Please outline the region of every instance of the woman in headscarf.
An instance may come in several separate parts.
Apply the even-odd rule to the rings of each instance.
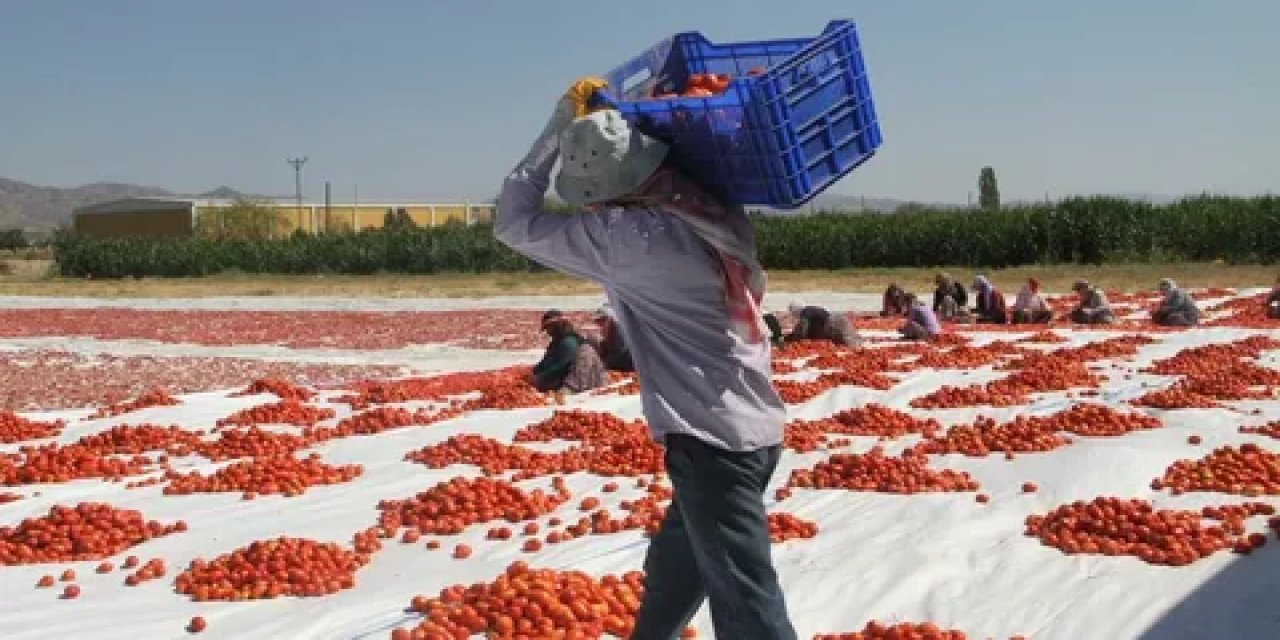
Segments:
[[[988,278],[982,275],[977,275],[973,284],[976,304],[975,313],[978,323],[999,324],[1006,324],[1008,320],[1008,313],[1004,295],[989,282]]]
[[[1101,290],[1082,279],[1076,281],[1073,285],[1073,290],[1078,294],[1078,303],[1070,315],[1071,320],[1078,324],[1109,324],[1115,321],[1114,313],[1105,295]]]
[[[570,320],[557,310],[549,310],[542,315],[542,329],[551,339],[542,358],[534,367],[532,373],[532,385],[543,392],[566,390],[574,392],[580,392],[601,387],[608,383],[604,366],[597,352],[575,329]]]
[[[616,110],[591,108],[604,81],[587,78],[571,86],[530,151],[507,178],[500,193],[494,224],[495,237],[515,250],[548,266],[601,284],[630,347],[639,381],[642,407],[651,435],[665,447],[665,468],[675,493],[659,530],[650,541],[644,565],[644,592],[631,638],[639,640],[675,638],[708,598],[716,638],[751,640],[796,640],[772,560],[770,535],[763,495],[779,462],[786,408],[771,379],[771,346],[765,334],[760,308],[766,280],[758,259],[753,229],[743,208],[725,204],[668,160],[668,145],[635,129]],[[587,212],[573,216],[548,212],[541,206],[557,159],[561,160],[555,188],[564,202],[585,207]]]
[[[902,337],[909,340],[922,340],[934,337],[941,333],[941,326],[932,309],[928,306],[913,293],[907,293],[908,310],[905,324],[898,330]]]
[[[1280,278],[1277,278],[1277,282],[1264,301],[1264,305],[1267,317],[1271,319],[1280,319]]]
[[[1044,298],[1040,293],[1040,283],[1037,278],[1031,277],[1027,281],[1017,295],[1013,309],[1012,320],[1013,324],[1044,324],[1052,321],[1053,314]]]
[[[630,372],[634,371],[633,359],[615,319],[611,306],[606,303],[600,307],[594,320],[599,332],[599,339],[593,344],[598,352],[606,370],[624,372]]]
[[[1163,326],[1180,327],[1196,326],[1199,322],[1200,314],[1196,301],[1186,292],[1178,287],[1173,280],[1166,278],[1160,281],[1159,290],[1163,297],[1156,307],[1152,312],[1152,319],[1155,324]]]
[[[891,283],[886,289],[882,298],[882,308],[880,312],[880,317],[900,317],[905,315],[909,309],[909,304],[907,301],[907,292],[896,283]]]
[[[940,273],[935,278],[935,289],[932,308],[937,317],[943,320],[958,320],[963,321],[968,319],[967,302],[967,293],[964,287],[948,273]]]
[[[833,314],[823,307],[806,305],[796,300],[789,304],[788,310],[794,323],[791,333],[787,335],[786,341],[790,342],[802,340],[826,340],[838,345],[857,346],[861,344],[861,338],[847,318],[841,314]]]

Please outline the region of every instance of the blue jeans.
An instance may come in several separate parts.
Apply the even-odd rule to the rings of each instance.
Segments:
[[[779,460],[779,445],[748,452],[732,452],[712,447],[689,435],[667,435],[665,461],[675,494],[659,532],[652,539],[645,561],[645,592],[631,640],[668,640],[678,637],[705,599],[709,598],[715,635],[721,640],[796,640],[796,635],[788,618],[784,598],[771,559],[770,541],[763,494]]]

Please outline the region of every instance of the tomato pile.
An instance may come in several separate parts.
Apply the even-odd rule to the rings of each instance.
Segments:
[[[57,505],[51,508],[46,516],[25,519],[15,527],[0,526],[0,564],[11,565],[61,562],[102,559],[150,539],[186,530],[186,525],[178,523],[166,525],[156,521],[146,521],[137,510],[118,509],[106,504],[82,502],[73,507]]]
[[[1070,444],[1070,440],[1059,435],[1051,428],[1033,418],[1020,416],[1006,424],[998,424],[990,418],[978,417],[973,425],[955,425],[942,436],[930,436],[914,448],[920,454],[945,454],[958,453],[972,457],[982,457],[1001,452],[1006,454],[1049,451]]]
[[[917,418],[907,413],[874,403],[869,403],[859,407],[840,411],[831,417],[838,424],[831,431],[845,435],[876,436],[883,438],[894,438],[911,434],[923,434],[927,436],[941,430],[941,425],[932,418]]]
[[[1160,420],[1151,416],[1136,412],[1122,413],[1104,405],[1081,403],[1073,406],[1067,410],[1043,417],[1026,419],[1030,423],[1043,425],[1047,429],[1068,432],[1083,436],[1100,437],[1120,436],[1133,431],[1155,429],[1163,426]]]
[[[986,346],[982,347],[974,347],[962,345],[950,349],[926,352],[913,363],[915,367],[923,367],[941,369],[968,369],[977,368],[991,364],[1007,355],[1008,351],[999,347],[992,349]]]
[[[0,443],[8,444],[29,440],[54,437],[60,434],[66,423],[62,421],[42,422],[29,420],[17,415],[13,412],[0,410]]]
[[[406,454],[405,460],[424,464],[432,468],[441,468],[454,464],[470,464],[480,467],[486,476],[492,476],[515,470],[514,480],[525,480],[555,473],[566,474],[581,471],[587,471],[606,476],[634,476],[659,473],[664,470],[662,448],[646,434],[625,433],[610,439],[589,440],[582,445],[554,453],[545,453],[471,434],[454,436],[445,441]]]
[[[980,405],[1001,406],[1012,406],[1026,403],[1031,393],[1065,390],[1078,387],[1091,388],[1100,385],[1100,380],[1079,362],[1063,361],[1048,367],[1039,366],[1020,370],[1007,377],[983,385],[959,388],[947,385],[932,393],[912,400],[910,406],[917,408],[934,409],[964,407]]]
[[[339,484],[350,481],[363,473],[362,465],[351,465],[331,466],[321,461],[318,454],[314,454],[302,460],[289,456],[261,458],[231,464],[207,476],[194,472],[183,474],[171,471],[165,475],[169,482],[162,492],[166,495],[186,495],[194,493],[240,492],[266,495],[271,494],[281,494],[285,497],[295,497],[301,495],[311,486]]]
[[[503,519],[512,523],[536,518],[549,513],[572,497],[557,478],[556,493],[550,495],[539,489],[527,493],[505,481],[486,478],[467,479],[453,478],[405,500],[384,500],[377,505],[381,513],[379,524],[382,528],[392,531],[405,527],[418,530],[421,534],[451,535],[460,533],[469,525]]]
[[[1232,366],[1241,363],[1244,358],[1258,358],[1264,350],[1280,348],[1280,341],[1264,336],[1254,336],[1227,343],[1218,343],[1186,348],[1171,357],[1156,361],[1143,371],[1164,375],[1184,375],[1193,377],[1214,376],[1230,370]]]
[[[236,396],[241,396],[265,394],[272,394],[283,400],[299,402],[307,402],[315,396],[314,392],[304,387],[293,384],[286,380],[278,378],[262,378],[254,381],[237,393],[231,395]]]
[[[1280,455],[1265,451],[1255,444],[1245,443],[1238,448],[1229,446],[1218,448],[1198,461],[1180,460],[1173,463],[1160,478],[1152,482],[1152,489],[1159,490],[1167,488],[1176,495],[1187,492],[1218,492],[1249,496],[1280,495]]]
[[[217,421],[218,426],[240,425],[242,426],[268,424],[285,424],[301,426],[311,426],[321,421],[333,418],[337,414],[331,409],[311,406],[295,400],[282,400],[276,403],[260,405],[244,409]]]
[[[634,618],[643,594],[643,574],[636,570],[620,576],[608,575],[595,579],[582,572],[533,569],[523,562],[515,562],[493,582],[445,587],[436,597],[415,596],[407,608],[425,618],[413,630],[397,629],[391,633],[392,640],[408,640],[416,638],[463,638],[478,634],[497,639],[511,640],[522,637],[598,638],[605,633],[620,637],[630,637],[634,627]],[[694,637],[687,632],[681,637]]]
[[[1019,342],[1038,344],[1053,344],[1067,342],[1068,339],[1053,331],[1045,329],[1036,332],[1019,340]]]
[[[112,417],[147,408],[159,406],[171,406],[181,404],[178,400],[162,389],[152,389],[132,401],[120,403],[99,409],[90,418]]]
[[[116,403],[160,387],[172,394],[232,388],[258,377],[273,376],[319,385],[338,385],[365,378],[394,376],[400,371],[400,367],[288,363],[239,358],[211,357],[206,358],[95,355],[47,350],[24,350],[0,353],[0,406],[15,410],[88,407]]]
[[[857,371],[847,370],[820,374],[816,381],[808,382],[781,380],[774,383],[783,401],[789,404],[798,404],[809,400],[827,391],[843,385],[857,386],[880,390],[888,390],[894,385],[893,380],[879,372]]]
[[[117,425],[103,431],[81,437],[73,446],[84,448],[100,455],[121,454],[139,454],[150,451],[159,451],[180,456],[188,455],[204,441],[199,437],[205,434],[202,430],[189,431],[175,425],[162,426],[143,423],[136,425]]]
[[[802,403],[838,386],[845,385],[859,386],[877,390],[888,390],[894,386],[895,381],[883,373],[887,371],[906,371],[911,368],[895,361],[907,353],[923,353],[918,345],[874,349],[866,348],[853,348],[835,345],[827,341],[799,341],[786,344],[775,357],[780,360],[807,360],[804,366],[823,371],[814,381],[775,380],[775,385],[784,401],[790,404]]]
[[[464,409],[456,406],[450,406],[434,411],[423,409],[412,412],[402,407],[381,407],[370,409],[341,420],[334,427],[309,427],[303,430],[303,437],[314,442],[359,435],[363,436],[379,434],[385,431],[411,426],[425,426],[455,417],[464,413]]]
[[[783,446],[788,449],[801,453],[808,453],[816,450],[828,442],[827,432],[840,425],[830,418],[822,420],[813,421],[807,420],[792,420],[784,425]]]
[[[144,473],[150,468],[151,460],[143,456],[136,456],[129,458],[105,456],[99,451],[87,446],[50,444],[41,446],[25,446],[20,449],[20,455],[0,454],[0,485],[13,486],[37,483],[61,483],[83,478],[102,478],[118,481],[125,477]]]
[[[1134,405],[1168,410],[1198,408],[1216,408],[1220,406],[1217,401],[1212,398],[1178,387],[1149,392],[1130,401]]]
[[[832,634],[816,634],[812,640],[967,640],[967,635],[959,631],[942,629],[934,623],[912,623],[904,622],[888,625],[875,621],[870,621],[861,631]]]
[[[634,437],[648,437],[647,428],[641,420],[626,421],[610,413],[576,410],[555,410],[549,418],[518,430],[513,439],[517,442],[549,442],[556,439],[579,441],[609,441]]]
[[[510,470],[519,470],[538,475],[543,475],[563,471],[566,457],[559,453],[544,453],[516,445],[511,445],[476,434],[460,434],[449,438],[443,442],[407,453],[404,460],[423,464],[431,468],[444,468],[454,464],[466,464],[480,467],[486,476],[494,476]]]
[[[175,580],[175,590],[197,601],[241,601],[274,598],[282,596],[313,597],[328,595],[355,586],[355,573],[370,560],[367,555],[349,550],[333,543],[323,543],[301,538],[281,537],[276,539],[254,542],[247,546],[209,561],[197,558]]]
[[[1266,399],[1273,396],[1273,387],[1280,385],[1280,371],[1259,365],[1247,359],[1257,359],[1264,350],[1280,347],[1280,343],[1271,338],[1255,336],[1229,343],[1213,344],[1184,349],[1172,357],[1157,361],[1144,371],[1164,375],[1181,375],[1185,378],[1168,389],[1144,396],[1139,402],[1144,405],[1167,409],[1182,408],[1214,408],[1219,400]]]
[[[210,441],[201,441],[194,446],[195,451],[200,455],[215,462],[239,458],[271,458],[286,457],[320,440],[314,436],[302,436],[294,434],[269,431],[254,426],[247,429],[228,429],[220,431],[216,440]]]
[[[1233,299],[1208,307],[1209,312],[1215,314],[1222,314],[1221,317],[1208,319],[1204,324],[1211,326],[1230,326],[1254,328],[1273,329],[1280,325],[1280,321],[1267,317],[1264,303],[1267,293],[1265,292],[1251,296]]]
[[[375,404],[383,404],[413,401],[443,401],[452,397],[492,387],[509,386],[522,382],[530,371],[529,367],[518,366],[489,371],[449,373],[426,377],[416,377],[386,380],[367,380],[358,382],[352,386],[354,393],[339,397],[336,401],[348,404],[354,409],[363,409]]]
[[[1146,500],[1099,497],[1088,503],[1079,501],[1059,507],[1045,515],[1031,515],[1026,518],[1026,535],[1039,538],[1043,544],[1057,548],[1069,554],[1133,555],[1151,564],[1182,566],[1225,549],[1260,546],[1266,541],[1244,536],[1243,518],[1254,515],[1269,515],[1275,511],[1269,504],[1251,503],[1239,507],[1207,508],[1202,512],[1179,510],[1157,510]],[[1222,525],[1205,526],[1205,519],[1222,521]]]
[[[1274,421],[1261,426],[1242,426],[1238,428],[1239,433],[1248,434],[1254,434],[1263,435],[1273,439],[1280,439],[1280,421]]]
[[[789,513],[769,513],[768,518],[768,523],[770,538],[773,543],[779,543],[793,539],[810,539],[818,534],[818,526],[813,522],[801,519]]]
[[[361,350],[396,349],[415,344],[452,344],[465,347],[492,349],[529,349],[545,345],[540,311],[489,309],[372,312],[368,311],[157,310],[116,308],[20,309],[0,309],[0,337],[43,337],[86,336],[106,340],[134,339],[179,344],[196,344],[209,346],[266,344],[293,348],[350,349]],[[587,325],[591,314],[576,311],[565,313],[576,325]],[[503,328],[507,333],[496,335],[475,331],[478,326]],[[244,379],[274,377],[268,374]]]
[[[905,494],[932,492],[953,492],[976,491],[979,485],[965,472],[929,469],[927,456],[909,450],[898,457],[885,456],[881,447],[876,447],[866,454],[836,454],[808,469],[797,469],[792,472],[786,484],[778,493],[778,500],[785,499],[793,488],[829,489]]]

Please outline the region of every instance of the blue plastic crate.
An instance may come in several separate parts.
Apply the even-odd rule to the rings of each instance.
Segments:
[[[607,74],[607,99],[637,128],[670,144],[677,162],[722,196],[739,204],[791,209],[799,207],[873,156],[882,140],[854,22],[834,20],[817,38],[714,44],[697,32],[676,34]],[[708,98],[652,99],[656,94],[681,92],[693,73],[728,73],[734,77],[726,93]],[[747,72],[761,66],[765,72],[750,77]]]

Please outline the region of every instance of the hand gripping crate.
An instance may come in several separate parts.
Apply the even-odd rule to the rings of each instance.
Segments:
[[[636,128],[673,146],[673,160],[718,194],[737,204],[796,209],[873,156],[882,141],[856,29],[852,21],[834,21],[816,38],[713,44],[698,32],[678,33],[605,75],[610,84],[604,97]],[[652,98],[657,95],[679,93],[695,74],[730,74],[733,78],[724,94],[709,97]]]

